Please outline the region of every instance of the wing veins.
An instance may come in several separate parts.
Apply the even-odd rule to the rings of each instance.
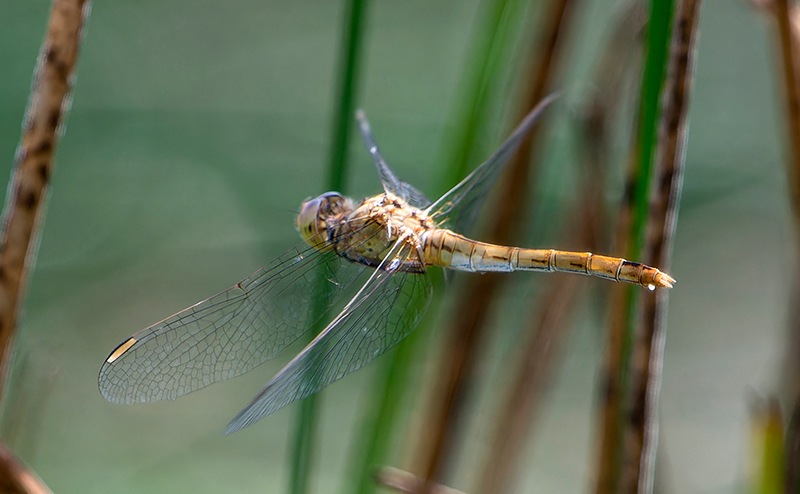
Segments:
[[[357,321],[374,316],[369,309],[384,299],[374,296],[396,272],[388,271],[384,268],[402,252],[407,260],[413,250],[401,239],[396,242],[365,283],[338,314],[310,343],[278,372],[231,422],[226,430],[226,434],[244,427],[307,394],[301,387],[308,381],[301,376],[299,381],[294,379],[298,374],[309,372],[308,377],[315,378],[326,369],[318,363],[323,362],[318,355],[314,357],[315,369],[303,368],[303,364],[322,342],[329,343],[327,338],[334,338],[331,342],[341,342],[346,333],[340,335],[332,332],[338,327],[344,324],[351,328],[350,317],[368,300],[367,309],[359,315]],[[281,392],[296,388],[288,400],[281,397]],[[400,273],[402,285],[407,276],[420,276],[413,274]],[[333,345],[326,352],[332,352],[337,347]],[[283,402],[269,403],[279,399]],[[389,307],[395,305],[393,300]]]

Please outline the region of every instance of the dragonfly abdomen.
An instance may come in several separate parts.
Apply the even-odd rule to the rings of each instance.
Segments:
[[[475,272],[511,272],[516,270],[578,273],[616,281],[630,282],[652,289],[659,287],[671,288],[675,280],[668,275],[655,268],[636,262],[632,262],[621,258],[599,255],[588,252],[576,252],[551,249],[530,249],[497,245],[472,240],[445,229],[438,229],[429,232],[424,236],[423,251],[426,263],[457,270]]]

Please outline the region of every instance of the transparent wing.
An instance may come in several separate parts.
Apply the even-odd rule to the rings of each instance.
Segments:
[[[137,333],[117,347],[102,365],[98,378],[100,391],[107,400],[117,403],[136,403],[173,399],[216,382],[242,374],[274,356],[314,326],[309,307],[315,300],[328,300],[331,304],[343,302],[348,295],[347,288],[357,279],[364,280],[369,273],[365,266],[345,261],[333,252],[298,248],[290,251],[234,286]],[[319,279],[324,274],[326,283]]]
[[[426,213],[432,215],[442,222],[446,221],[452,224],[458,232],[466,226],[474,221],[477,212],[486,196],[489,189],[493,186],[508,159],[518,148],[524,138],[533,127],[545,109],[558,97],[558,93],[554,93],[542,100],[522,121],[503,144],[482,164],[475,169],[459,183],[438,199],[426,209]]]
[[[230,433],[245,427],[293,402],[316,392],[329,384],[362,367],[405,338],[417,325],[428,304],[431,292],[429,277],[423,273],[391,272],[391,266],[400,264],[391,260],[400,260],[416,254],[398,243],[390,254],[343,310],[306,348],[284,367],[230,423],[225,433]]]
[[[408,183],[400,179],[395,175],[381,155],[365,114],[362,110],[357,110],[356,117],[359,125],[359,129],[367,149],[371,155],[376,166],[380,180],[384,188],[385,192],[394,194],[404,199],[411,205],[417,208],[422,209],[426,208],[432,203],[423,193]]]

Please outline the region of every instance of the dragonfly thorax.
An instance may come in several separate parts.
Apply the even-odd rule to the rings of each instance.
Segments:
[[[332,226],[333,230],[329,231],[329,240],[338,254],[354,262],[377,267],[384,264],[387,269],[409,272],[425,272],[425,264],[422,258],[422,240],[424,232],[435,229],[435,224],[425,212],[408,204],[404,199],[389,193],[384,193],[364,200],[352,211]]]

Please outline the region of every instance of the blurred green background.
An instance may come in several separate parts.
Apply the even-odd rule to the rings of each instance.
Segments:
[[[132,333],[234,283],[297,242],[293,217],[302,199],[324,191],[342,2],[175,1],[95,2],[85,35],[71,110],[58,152],[37,261],[29,285],[19,337],[14,390],[4,426],[15,450],[58,493],[127,492],[283,492],[286,482],[287,440],[294,413],[292,406],[235,435],[221,436],[226,423],[286,360],[278,359],[242,377],[175,401],[143,406],[113,406],[97,392],[96,375],[107,352]],[[695,90],[692,99],[687,168],[671,274],[679,281],[671,296],[662,394],[659,475],[660,492],[743,492],[751,450],[747,416],[752,398],[779,392],[794,245],[784,176],[785,134],[773,36],[766,18],[744,2],[705,2],[701,14]],[[475,1],[375,1],[370,5],[360,105],[367,110],[385,157],[405,179],[433,195],[440,178],[437,162],[441,157],[479,3]],[[571,336],[528,451],[524,488],[530,492],[582,492],[590,485],[595,462],[595,380],[605,338],[595,319],[583,318]],[[49,2],[0,0],[0,163],[5,177],[10,172],[32,73],[48,16]],[[338,491],[347,477],[344,467],[361,414],[356,406],[369,390],[370,367],[330,387],[324,395],[315,492]],[[582,1],[559,84],[567,93],[564,114],[579,99],[615,12],[605,0]],[[372,165],[354,137],[349,191],[358,198],[380,191]],[[556,138],[546,153],[555,168],[575,156]],[[517,300],[507,301],[499,327],[525,315]],[[468,455],[453,486],[467,487],[476,453]],[[548,283],[546,275],[530,275],[532,284]],[[568,248],[545,234],[547,247]],[[471,429],[476,443],[490,428]],[[550,193],[568,198],[571,190],[565,187]],[[501,362],[485,365],[502,376]],[[422,366],[435,355],[418,355]]]

